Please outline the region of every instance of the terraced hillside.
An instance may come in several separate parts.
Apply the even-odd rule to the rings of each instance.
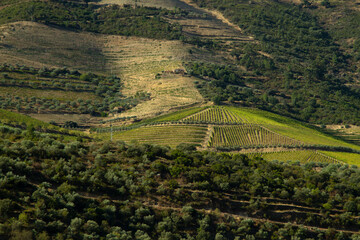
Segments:
[[[169,1],[169,9],[173,10],[175,6],[188,11],[183,17],[182,12],[171,14],[163,18],[167,21],[182,26],[182,33],[192,39],[196,37],[196,41],[191,40],[189,45],[180,41],[154,40],[145,38],[97,34],[66,29],[68,22],[61,22],[55,13],[53,17],[49,12],[49,19],[37,22],[31,22],[23,21],[5,24],[1,26],[0,41],[0,63],[19,64],[34,67],[57,67],[70,66],[74,69],[99,73],[116,74],[121,76],[125,86],[122,93],[129,97],[140,91],[145,91],[151,94],[153,100],[140,104],[130,112],[123,113],[115,117],[137,116],[138,118],[151,117],[175,108],[203,103],[205,101],[196,88],[194,83],[202,80],[181,74],[164,74],[159,78],[154,78],[163,72],[172,72],[177,69],[184,69],[183,62],[190,61],[207,61],[222,63],[224,58],[232,59],[228,53],[219,51],[215,55],[213,50],[202,48],[201,44],[214,40],[224,38],[224,41],[243,41],[241,30],[221,20],[216,14],[212,14],[180,1]],[[54,25],[44,25],[38,22],[50,22],[61,26],[55,28]],[[19,18],[28,19],[26,11]],[[147,2],[152,6],[157,6],[155,2]],[[3,22],[12,21],[4,17]],[[128,2],[118,1],[120,5]],[[200,41],[200,48],[195,45]],[[79,8],[83,11],[87,14],[86,9]],[[78,21],[82,21],[80,14]],[[4,12],[10,16],[9,12]],[[164,4],[164,1],[158,3]]]
[[[142,127],[132,130],[121,132],[116,132],[113,136],[113,140],[119,140],[124,141],[127,143],[135,142],[153,144],[166,145],[174,147],[182,143],[186,143],[198,145],[202,144],[204,140],[206,133],[207,128],[203,126],[173,126],[152,126]],[[105,134],[101,134],[99,135],[105,139],[110,137],[110,132]]]
[[[182,121],[187,122],[185,121],[196,122],[202,122],[221,123],[245,123],[246,121],[247,120],[241,118],[240,116],[233,113],[225,108],[221,108],[217,107],[214,108],[212,107],[207,109],[193,115],[187,117],[181,120]]]
[[[103,75],[98,75],[91,73],[81,73],[76,70],[65,68],[36,68],[20,65],[5,65],[0,65],[0,106],[1,108],[28,114],[48,122],[53,121],[59,123],[61,118],[66,121],[76,121],[85,118],[85,122],[92,122],[97,125],[101,119],[109,114],[130,108],[142,101],[150,100],[149,94],[144,92],[139,92],[128,98],[124,97],[121,93],[123,85],[122,81],[114,75],[110,77]],[[62,114],[69,114],[67,115],[58,117]]]
[[[360,74],[360,19],[341,5],[348,6],[344,0],[313,0],[93,0],[0,0],[0,240],[98,239],[191,240],[287,239],[360,240],[360,146],[357,141],[360,107],[358,81]],[[339,14],[335,26],[327,29],[325,14],[333,12]],[[344,131],[332,132],[327,129],[331,124],[344,126]],[[345,34],[346,38],[336,38],[337,34]],[[302,5],[283,4],[296,1]],[[351,29],[346,21],[352,22]]]
[[[260,126],[248,124],[236,126],[215,126],[213,133],[210,138],[209,146],[213,147],[224,146],[235,146],[250,147],[254,147],[262,145],[292,145],[294,146],[302,144],[301,142],[279,134],[270,131]]]
[[[333,163],[338,162],[344,162],[357,165],[360,164],[359,154],[360,146],[348,143],[321,132],[310,126],[269,112],[246,108],[224,107],[212,106],[214,107],[195,108],[191,108],[144,121],[131,125],[132,131],[125,127],[114,128],[114,139],[119,139],[129,142],[133,140],[140,142],[151,142],[164,145],[169,145],[173,147],[181,143],[193,143],[204,149],[223,151],[232,151],[244,153],[248,153],[265,152],[260,154],[264,159],[271,160],[294,160],[302,162],[309,162],[313,161]],[[103,139],[110,139],[110,128],[106,129],[98,129],[98,132],[104,131],[107,133],[99,133],[99,137]],[[349,161],[344,160],[349,153]],[[339,154],[337,156],[332,153],[334,151]],[[180,134],[180,130],[185,132]]]
[[[174,69],[183,69],[182,63],[188,56],[188,51],[189,47],[178,41],[152,40],[143,38],[112,36],[104,37],[104,43],[103,53],[107,60],[106,68],[108,72],[119,74],[124,81],[124,85],[123,94],[130,96],[139,91],[145,91],[151,94],[152,98],[151,101],[140,104],[135,108],[125,113],[119,115],[116,117],[132,116],[136,115],[138,118],[151,117],[161,113],[166,112],[175,107],[181,107],[203,102],[203,98],[195,87],[194,81],[200,80],[196,78],[173,73]],[[169,74],[156,78],[156,75],[160,74],[164,71],[169,71]]]

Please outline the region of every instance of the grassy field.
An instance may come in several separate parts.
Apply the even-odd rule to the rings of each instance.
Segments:
[[[30,126],[34,127],[34,129],[41,132],[45,132],[50,135],[57,138],[61,138],[65,141],[76,141],[78,137],[86,137],[82,132],[75,130],[71,130],[62,128],[33,118],[22,114],[16,113],[2,109],[0,109],[0,125],[12,126],[21,128],[22,130],[26,130]]]
[[[326,156],[316,151],[310,151],[304,150],[306,151],[288,151],[280,152],[260,153],[256,153],[246,154],[251,157],[257,156],[261,157],[266,160],[271,161],[275,160],[282,161],[299,161],[300,163],[313,162],[321,162],[332,163],[336,163],[337,161],[331,157]]]
[[[314,129],[310,126],[307,126],[298,121],[292,119],[268,112],[256,109],[245,108],[227,107],[231,111],[237,114],[251,123],[257,124],[265,127],[272,131],[277,133],[303,142],[307,144],[317,144],[333,146],[340,146],[347,147],[355,149],[360,150],[360,146],[352,144],[347,143],[320,132]]]
[[[360,154],[352,153],[337,152],[321,151],[322,154],[335,158],[348,164],[360,166]]]
[[[57,129],[59,129],[59,128],[55,126],[48,123],[37,120],[28,116],[12,112],[1,109],[0,110],[0,121],[3,123],[15,125],[21,125],[25,123],[27,125],[31,125],[35,127],[36,128]]]
[[[154,144],[167,145],[171,147],[176,147],[178,144],[183,143],[201,144],[204,140],[206,133],[207,127],[195,126],[157,126],[143,127],[127,131],[121,132],[115,132],[113,136],[113,140],[120,140],[124,141],[128,143],[133,142]],[[109,140],[110,138],[110,133],[102,133],[97,135],[100,139]]]

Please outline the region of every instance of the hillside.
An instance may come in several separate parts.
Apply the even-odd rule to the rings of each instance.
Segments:
[[[170,48],[173,61],[163,67],[157,68],[158,61],[156,56],[148,61],[154,61],[155,66],[141,65],[155,75],[170,69],[165,66],[172,66],[170,70],[186,67],[186,70],[191,76],[202,79],[193,81],[204,99],[218,103],[227,102],[264,109],[305,121],[320,124],[358,124],[359,106],[356,69],[352,69],[356,64],[356,55],[346,50],[353,46],[339,45],[336,36],[336,31],[324,26],[317,16],[317,12],[305,7],[300,8],[287,3],[267,1],[241,2],[232,5],[230,0],[218,4],[214,1],[175,2],[171,5],[182,7],[174,9],[160,9],[140,6],[122,5],[109,7],[98,4],[65,3],[25,2],[8,6],[2,9],[0,23],[6,23],[25,20],[77,31],[85,31],[103,34],[138,36],[157,39],[179,40],[180,59],[176,48]],[[121,75],[121,55],[108,49],[109,45],[100,40],[96,51],[89,50],[96,55],[89,58],[85,56],[80,59],[94,59],[98,69],[110,73],[116,68],[116,74]],[[173,107],[155,104],[144,106],[138,113],[149,107],[153,108],[147,116],[167,111]],[[137,84],[130,83],[134,79],[142,79],[142,71],[134,71],[125,82],[129,82],[128,86],[136,91]],[[184,83],[192,93],[190,99],[184,101],[184,105],[202,101],[195,93],[194,86]],[[149,82],[145,87],[150,89],[153,84],[148,76],[140,82]],[[56,59],[62,56],[58,61],[67,62],[62,54],[54,53]],[[85,54],[90,53],[86,49],[90,44],[83,43]],[[31,4],[35,4],[30,12],[26,10]],[[12,46],[4,40],[5,48]],[[124,18],[132,19],[128,23],[123,22]],[[271,29],[277,29],[277,33],[272,34]],[[164,102],[164,98],[159,98],[158,102]],[[155,49],[148,45],[150,52]],[[158,6],[156,0],[152,6]],[[10,51],[10,56],[17,51]],[[274,23],[280,24],[278,29]]]
[[[327,0],[23,0],[1,0],[0,5],[0,240],[81,240],[85,239],[104,240],[152,240],[192,240],[287,239],[360,240],[360,86],[359,82],[360,64],[360,5],[355,1]]]
[[[194,151],[191,146],[183,145],[175,149],[145,144],[137,144],[127,145],[120,141],[103,143],[83,143],[49,134],[45,135],[37,130],[26,130],[1,123],[0,160],[1,197],[0,202],[1,239],[21,238],[26,239],[70,239],[97,238],[132,239],[240,239],[245,237],[255,239],[284,238],[294,237],[320,239],[355,239],[358,235],[358,200],[352,197],[359,194],[358,180],[359,172],[358,167],[348,165],[310,162],[304,165],[264,161],[259,157],[249,158],[244,155],[232,154],[220,154]],[[48,127],[45,123],[43,130]]]
[[[223,151],[228,151],[245,153],[262,152],[288,152],[288,159],[285,159],[278,154],[279,159],[275,157],[270,159],[287,160],[298,160],[302,162],[318,162],[322,161],[329,162],[343,162],[347,163],[346,157],[340,157],[347,152],[354,153],[353,159],[360,158],[360,146],[346,142],[340,138],[337,139],[318,128],[294,120],[261,110],[246,108],[224,107],[198,107],[184,110],[134,124],[127,127],[123,125],[116,126],[122,122],[120,118],[118,122],[114,119],[112,128],[100,128],[96,129],[100,138],[109,140],[112,131],[114,140],[122,140],[128,143],[138,142],[139,143],[153,143],[175,147],[180,144],[185,143],[193,144],[205,149]],[[327,155],[325,151],[332,151],[333,150],[339,152],[336,158],[331,154]],[[306,150],[309,155],[303,156],[299,156],[297,151],[302,151]],[[349,164],[359,165],[358,161],[354,161],[349,158]],[[315,151],[318,154],[312,157],[311,153]]]

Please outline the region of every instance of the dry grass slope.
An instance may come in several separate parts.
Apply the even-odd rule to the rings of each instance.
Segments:
[[[40,67],[44,66],[51,67],[55,66],[60,67],[66,66],[85,71],[104,72],[105,60],[102,54],[102,43],[96,34],[72,32],[46,26],[41,24],[30,22],[18,22],[0,26],[0,63],[19,64],[36,67]]]
[[[139,91],[150,92],[152,100],[140,104],[130,111],[119,116],[131,116],[135,115],[141,118],[154,116],[160,113],[166,112],[173,108],[178,107],[191,105],[195,103],[200,103],[204,100],[193,83],[197,78],[185,76],[178,74],[171,74],[158,79],[154,77],[163,71],[172,71],[176,69],[183,69],[182,63],[188,56],[188,46],[178,41],[155,40],[133,37],[111,36],[105,36],[103,52],[107,60],[107,71],[121,75],[125,84],[124,95],[132,95]]]

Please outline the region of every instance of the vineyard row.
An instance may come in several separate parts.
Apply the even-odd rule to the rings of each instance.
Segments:
[[[224,146],[247,146],[270,145],[298,145],[302,142],[274,133],[260,126],[256,125],[238,125],[236,126],[224,126],[226,127],[219,126],[215,126],[212,136],[210,138],[209,146],[213,147]]]

